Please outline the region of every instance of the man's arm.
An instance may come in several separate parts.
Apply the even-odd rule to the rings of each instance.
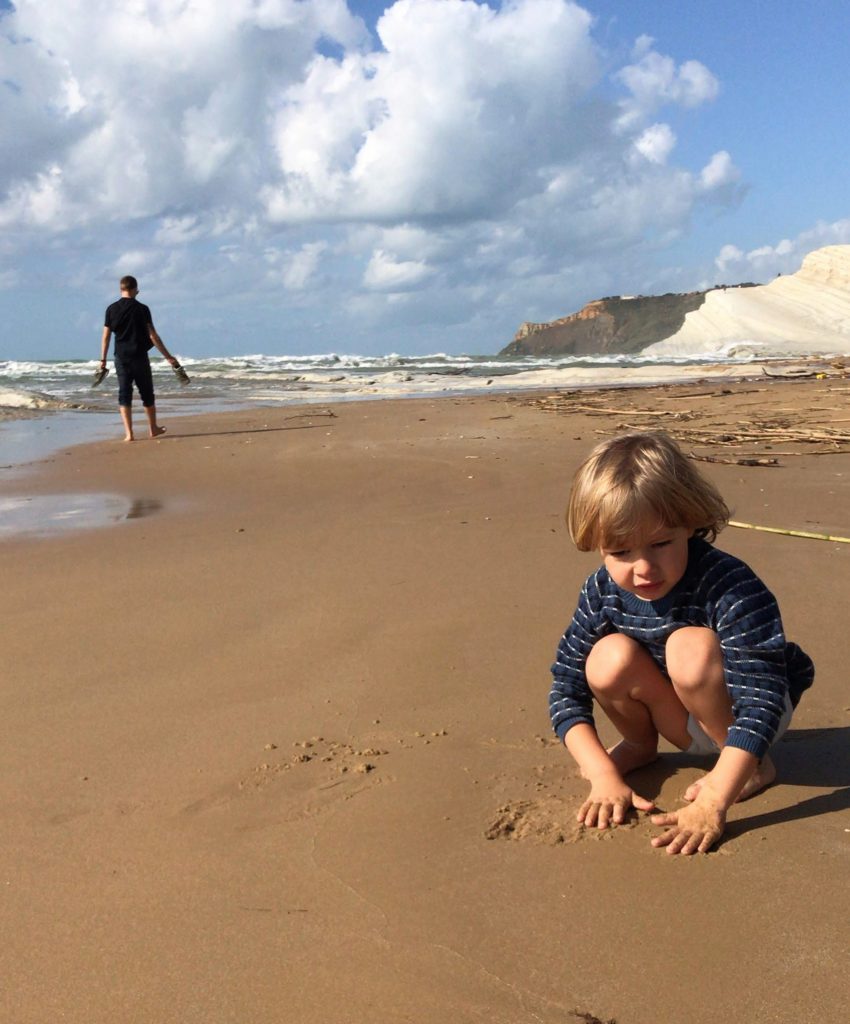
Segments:
[[[173,366],[178,364],[178,360],[170,354],[161,338],[152,323],[148,325],[149,335],[152,343],[166,360]]]
[[[106,365],[108,351],[112,332],[108,325],[103,327],[102,342],[101,365]]]

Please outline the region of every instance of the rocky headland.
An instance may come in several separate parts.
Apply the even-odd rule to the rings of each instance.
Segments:
[[[516,356],[536,356],[623,353],[635,353],[674,334],[683,326],[687,314],[700,308],[708,294],[705,290],[685,293],[669,293],[658,296],[619,296],[607,297],[589,302],[577,313],[546,323],[523,323],[512,342],[501,351],[499,355]]]
[[[805,257],[801,269],[794,274],[778,277],[766,285],[753,284],[719,285],[709,290],[651,296],[613,296],[589,302],[579,312],[547,323],[523,323],[512,342],[499,353],[508,356],[541,356],[603,354],[627,354],[648,351],[655,355],[700,355],[737,343],[750,343],[765,354],[850,353],[850,245],[835,245],[816,250]]]

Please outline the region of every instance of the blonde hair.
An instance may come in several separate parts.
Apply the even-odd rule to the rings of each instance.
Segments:
[[[616,547],[625,540],[653,529],[683,527],[712,542],[729,520],[730,511],[717,489],[694,468],[671,437],[661,432],[623,434],[599,444],[581,465],[574,476],[566,518],[570,535],[579,550],[587,551],[604,547]]]

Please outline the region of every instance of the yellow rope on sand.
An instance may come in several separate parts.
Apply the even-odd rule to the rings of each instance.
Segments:
[[[730,520],[727,525],[734,527],[797,537],[844,543],[850,543],[850,538],[805,531],[801,531],[763,526]]]

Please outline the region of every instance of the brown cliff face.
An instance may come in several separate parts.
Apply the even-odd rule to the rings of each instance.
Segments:
[[[660,296],[612,297],[592,301],[575,314],[547,323],[524,323],[511,343],[501,351],[500,355],[519,356],[580,355],[584,354],[635,353],[676,333],[683,324],[686,314],[701,307],[707,291],[668,293]]]

